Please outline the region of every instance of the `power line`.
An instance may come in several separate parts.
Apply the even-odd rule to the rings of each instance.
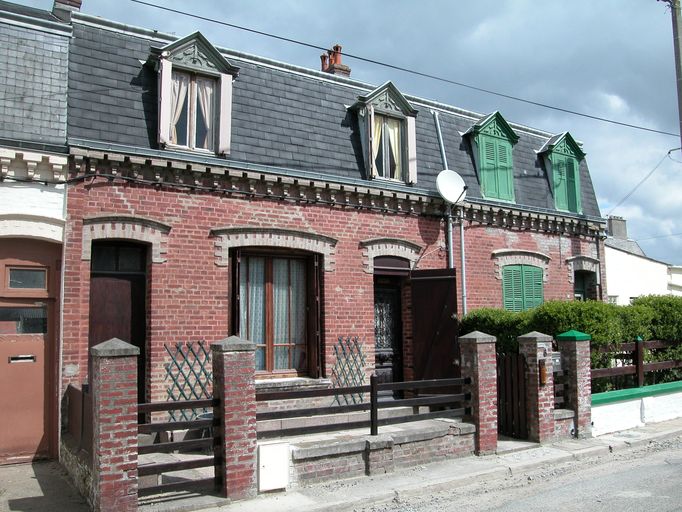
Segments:
[[[671,237],[682,236],[682,233],[672,233],[674,234],[663,235],[651,236],[651,237],[635,239],[639,242],[656,239],[671,238]]]
[[[652,170],[648,173],[634,186],[632,190],[628,193],[608,212],[607,216],[609,216],[633,194],[658,168],[663,162],[667,158],[671,158],[669,154],[682,148],[673,148],[668,151],[661,159]]]
[[[469,89],[519,102],[590,119],[626,127],[649,132],[678,137],[679,134],[619,121],[531,100],[499,92],[416,70],[353,54],[343,53],[345,57],[354,59],[399,71]],[[268,37],[306,47],[328,52],[328,48],[299,40],[215,19],[159,5],[141,0],[129,0],[132,2],[189,17]]]

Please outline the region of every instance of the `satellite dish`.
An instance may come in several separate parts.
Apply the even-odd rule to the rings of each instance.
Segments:
[[[465,200],[467,187],[464,181],[460,175],[454,171],[446,169],[438,174],[436,181],[437,189],[442,198],[447,202],[451,204],[457,204]]]

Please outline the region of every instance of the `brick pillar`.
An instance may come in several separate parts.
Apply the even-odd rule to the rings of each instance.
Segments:
[[[567,397],[567,407],[575,411],[575,436],[580,438],[591,437],[591,380],[590,335],[573,330],[555,336],[562,356],[562,362],[568,384]]]
[[[459,338],[460,353],[461,377],[472,379],[469,388],[471,395],[471,404],[473,421],[476,427],[475,450],[477,455],[496,453],[497,446],[497,393],[496,338],[490,335],[475,331]]]
[[[551,440],[554,435],[554,394],[553,371],[551,355],[552,351],[552,337],[535,331],[517,338],[519,345],[519,353],[525,357],[526,363],[526,403],[528,431],[529,440],[542,443]],[[544,384],[541,383],[541,365],[545,367],[543,374],[546,379]]]
[[[119,339],[114,338],[90,348],[92,359],[91,391],[93,406],[93,450],[92,483],[90,501],[95,512],[131,512],[138,510],[138,479],[137,464],[138,422],[137,361],[140,349]]]
[[[221,458],[222,464],[215,466],[222,482],[222,493],[233,501],[255,496],[257,492],[257,445],[255,383],[255,345],[236,336],[232,336],[221,341],[211,345],[213,362],[213,388],[214,398],[219,399],[218,416],[220,420],[220,433],[222,442],[216,448],[216,456]]]

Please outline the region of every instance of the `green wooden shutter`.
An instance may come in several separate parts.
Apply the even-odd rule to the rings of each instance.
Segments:
[[[567,210],[573,212],[577,213],[581,210],[580,203],[580,199],[579,172],[577,162],[572,157],[566,157],[566,170],[567,192]]]
[[[493,139],[486,137],[482,137],[481,140],[482,149],[481,160],[481,174],[482,190],[484,197],[494,198],[498,198],[498,186],[496,178],[496,173],[497,163],[495,142]]]
[[[524,309],[523,292],[523,282],[522,265],[508,265],[503,268],[503,299],[504,309],[511,311],[521,311]]]
[[[510,201],[514,199],[513,179],[513,169],[512,162],[511,147],[509,143],[501,141],[497,141],[497,167],[498,197],[499,199],[510,200]]]
[[[561,155],[553,155],[552,159],[553,169],[553,179],[555,202],[556,208],[560,210],[568,210],[568,193],[566,165],[566,158]]]
[[[543,303],[543,272],[541,268],[533,266],[524,265],[522,266],[523,280],[523,301],[524,305],[523,310],[538,306]]]

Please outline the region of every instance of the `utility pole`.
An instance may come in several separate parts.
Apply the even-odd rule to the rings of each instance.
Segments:
[[[674,45],[677,87],[678,109],[680,136],[681,146],[682,148],[682,46],[682,42],[680,38],[682,31],[682,16],[680,12],[680,0],[657,0],[659,1],[663,1],[669,5],[671,10]]]

